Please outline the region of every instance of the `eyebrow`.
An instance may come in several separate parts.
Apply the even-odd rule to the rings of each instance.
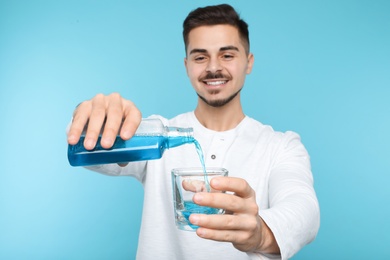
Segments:
[[[197,49],[192,49],[189,54],[198,53],[207,53],[207,50],[205,49],[199,49],[195,48]]]
[[[232,45],[227,46],[223,47],[222,47],[218,50],[220,51],[224,51],[233,50],[239,52],[239,49],[236,47]],[[192,55],[190,54],[197,53],[205,53],[209,52],[205,49],[204,49],[194,48],[196,49],[192,49],[189,54]]]
[[[235,50],[235,51],[239,52],[239,49],[236,47],[232,45],[230,45],[228,46],[222,47],[221,46],[220,51]]]

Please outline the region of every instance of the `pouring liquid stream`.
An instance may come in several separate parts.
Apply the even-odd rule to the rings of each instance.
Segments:
[[[204,160],[204,155],[201,147],[199,143],[196,139],[193,139],[193,142],[196,148],[196,150],[198,154],[201,164],[204,174],[204,179],[207,192],[210,192],[211,190],[210,185],[208,179],[206,168]]]

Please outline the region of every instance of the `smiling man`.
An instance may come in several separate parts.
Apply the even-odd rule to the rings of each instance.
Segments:
[[[240,92],[244,85],[246,75],[250,73],[254,60],[253,54],[248,53],[247,46],[241,39],[237,28],[229,24],[218,24],[198,27],[191,30],[188,35],[188,43],[186,48],[187,56],[185,60],[185,64],[190,81],[198,95],[199,99],[198,105],[195,111],[195,115],[199,118],[210,119],[210,113],[217,112],[216,116],[205,126],[213,130],[222,131],[235,127],[244,117],[240,100]],[[220,125],[222,118],[222,110],[224,115],[230,118],[230,120],[223,120],[230,125]],[[215,127],[211,126],[215,119],[217,122]]]
[[[319,226],[319,206],[314,189],[309,157],[297,134],[292,132],[281,133],[244,114],[240,97],[246,76],[251,72],[255,58],[250,52],[249,35],[247,25],[230,5],[218,5],[195,9],[189,14],[183,25],[183,31],[186,53],[184,62],[189,79],[198,96],[198,102],[194,111],[181,114],[171,119],[160,117],[167,126],[193,127],[195,137],[204,149],[206,167],[223,167],[229,170],[229,177],[214,179],[210,184],[213,189],[229,191],[225,194],[217,193],[198,193],[192,198],[196,204],[225,209],[228,213],[221,215],[191,214],[190,222],[200,227],[195,232],[179,231],[174,223],[170,176],[171,169],[179,167],[191,167],[199,165],[199,159],[193,147],[181,146],[167,151],[160,160],[137,162],[131,162],[124,167],[117,165],[103,165],[91,167],[95,171],[110,175],[128,175],[137,178],[144,186],[144,204],[137,259],[276,259],[288,259],[316,237]],[[110,148],[118,132],[123,139],[131,138],[140,122],[141,113],[132,102],[116,93],[106,96],[100,94],[80,104],[74,113],[74,118],[68,134],[68,144],[77,144],[84,126],[89,122],[84,145],[87,149],[93,149],[105,120],[101,143],[103,147]]]

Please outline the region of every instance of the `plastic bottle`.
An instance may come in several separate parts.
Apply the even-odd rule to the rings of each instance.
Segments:
[[[101,135],[99,138],[96,147],[92,150],[86,150],[83,144],[85,137],[83,133],[79,141],[76,145],[68,145],[68,159],[71,166],[84,166],[115,163],[124,163],[134,161],[151,160],[161,158],[166,149],[176,147],[188,143],[194,143],[195,141],[192,128],[169,127],[164,126],[161,120],[157,118],[152,119],[142,119],[142,120],[134,136],[130,139],[126,141],[117,136],[113,147],[109,149],[104,149],[100,144]]]

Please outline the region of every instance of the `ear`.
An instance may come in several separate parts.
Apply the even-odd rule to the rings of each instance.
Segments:
[[[187,76],[188,74],[188,70],[187,61],[187,57],[184,58],[184,63],[186,70]]]
[[[254,55],[251,53],[249,53],[248,58],[247,65],[246,74],[250,74],[252,70],[254,62]]]

